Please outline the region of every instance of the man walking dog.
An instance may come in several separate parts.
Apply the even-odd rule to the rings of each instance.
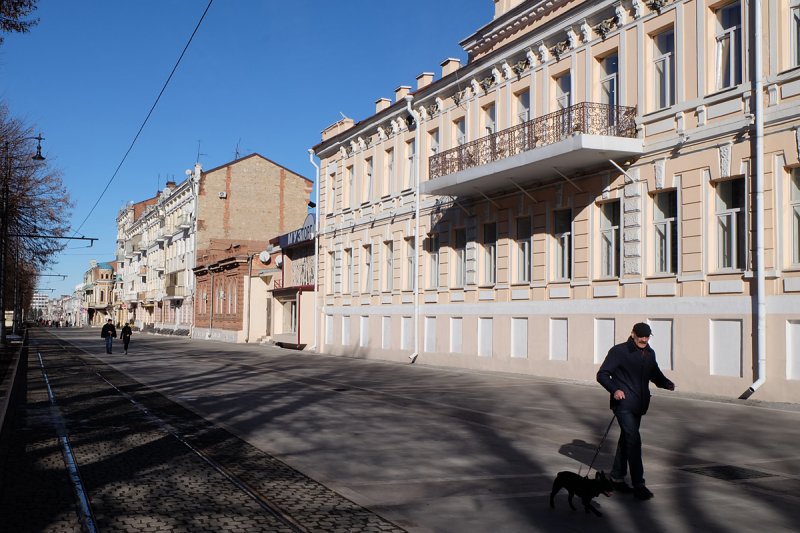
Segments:
[[[658,365],[654,351],[648,343],[652,333],[650,326],[646,323],[641,322],[634,325],[628,340],[611,348],[597,374],[597,381],[611,394],[610,405],[615,414],[621,431],[612,470],[610,476],[616,492],[632,492],[638,500],[648,500],[654,496],[645,484],[642,456],[642,445],[639,429],[642,416],[646,414],[650,401],[649,381],[652,381],[657,387],[674,391],[675,384],[664,376]],[[629,465],[633,490],[624,482]]]

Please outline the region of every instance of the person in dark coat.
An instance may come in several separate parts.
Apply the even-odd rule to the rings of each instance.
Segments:
[[[108,319],[106,324],[103,327],[101,331],[101,338],[105,338],[106,348],[106,354],[112,354],[112,346],[113,338],[117,337],[116,329],[111,319]]]
[[[128,349],[130,341],[132,334],[132,329],[129,323],[126,322],[121,331],[121,338],[123,342],[124,352],[126,354],[128,353]]]
[[[610,394],[610,407],[614,412],[621,431],[611,474],[612,482],[617,492],[632,492],[637,499],[646,500],[652,498],[653,494],[645,485],[642,457],[642,444],[639,430],[642,416],[648,411],[651,396],[649,386],[651,381],[659,388],[674,390],[675,384],[664,376],[658,365],[654,350],[647,344],[652,334],[650,326],[646,323],[636,323],[628,340],[611,348],[597,374],[597,380]],[[633,488],[624,483],[629,465]]]

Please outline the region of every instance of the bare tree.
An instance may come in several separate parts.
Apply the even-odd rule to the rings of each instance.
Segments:
[[[0,312],[4,312],[10,301],[20,304],[33,297],[30,288],[35,286],[38,273],[45,269],[55,260],[56,254],[64,248],[65,241],[60,239],[69,231],[69,211],[72,205],[59,171],[50,167],[46,161],[32,156],[38,155],[38,146],[32,130],[17,119],[11,117],[6,106],[0,102],[0,186],[0,240],[0,295]]]
[[[37,18],[31,19],[26,19],[30,14],[36,10],[38,0],[0,0],[0,45],[2,45],[4,38],[2,34],[11,32],[26,33],[40,21]]]

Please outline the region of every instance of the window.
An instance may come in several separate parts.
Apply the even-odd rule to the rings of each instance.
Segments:
[[[362,292],[366,294],[371,294],[373,286],[372,244],[368,244],[364,246],[363,255],[364,260],[363,260],[361,272],[363,273],[362,286]]]
[[[440,149],[439,131],[438,129],[434,129],[429,132],[429,142],[430,152],[431,156],[438,154]]]
[[[429,266],[430,268],[429,273],[428,286],[431,288],[437,288],[439,285],[439,272],[440,260],[439,256],[440,246],[440,238],[438,233],[433,233],[429,235],[428,242]]]
[[[335,265],[335,252],[328,252],[328,273],[327,294],[334,294],[334,287]]]
[[[466,231],[463,227],[454,231],[454,245],[452,249],[453,253],[454,280],[454,287],[463,288],[466,284]]]
[[[742,54],[741,31],[741,9],[738,1],[716,10],[717,24],[716,44],[717,70],[717,81],[716,86],[717,90],[724,89],[742,83]]]
[[[716,215],[717,227],[718,269],[729,269],[742,270],[745,265],[746,239],[745,222],[745,195],[744,178],[738,178],[717,183]]]
[[[372,201],[373,197],[373,179],[374,167],[373,160],[371,157],[364,160],[364,187],[362,199],[362,203],[366,203]]]
[[[531,221],[529,217],[525,217],[516,219],[516,236],[517,258],[517,281],[527,283],[531,281]]]
[[[336,192],[335,177],[335,173],[328,175],[328,178],[327,213],[333,213],[335,209]]]
[[[385,153],[385,165],[384,180],[382,194],[386,196],[390,195],[393,191],[395,187],[395,182],[394,169],[395,165],[394,160],[394,150],[390,148]]]
[[[404,178],[403,189],[409,189],[413,187],[415,183],[416,173],[416,166],[415,162],[416,146],[415,141],[413,139],[406,143],[406,171]]]
[[[357,204],[356,190],[354,180],[354,176],[353,165],[345,167],[345,178],[344,183],[345,191],[343,191],[343,201],[347,198],[347,205],[343,207],[351,208]]]
[[[516,94],[517,124],[522,124],[530,120],[530,93],[528,89]]]
[[[620,263],[620,201],[612,201],[601,205],[600,229],[601,237],[601,277],[618,277],[620,271],[619,267]]]
[[[668,191],[654,195],[654,228],[655,248],[654,269],[657,274],[677,274],[678,250],[677,213],[677,191]]]
[[[483,224],[483,253],[484,257],[483,266],[483,280],[485,284],[492,285],[496,283],[497,247],[497,230],[496,223]]]
[[[461,117],[453,122],[454,132],[454,136],[456,140],[456,144],[459,146],[466,143],[466,125],[465,118]]]
[[[792,236],[792,263],[796,265],[800,264],[800,168],[796,168],[792,170],[790,200]]]
[[[617,78],[618,74],[618,54],[612,54],[600,60],[601,70],[601,101],[606,104],[615,105],[618,103],[618,99],[617,86],[618,82]]]
[[[384,244],[384,289],[387,293],[393,291],[394,265],[394,256],[393,241],[386,241]]]
[[[496,132],[496,109],[494,103],[488,105],[483,108],[483,123],[485,135],[490,135]]]
[[[344,260],[343,285],[342,292],[345,294],[350,294],[353,289],[353,274],[352,253],[352,249],[344,249]]]
[[[559,210],[554,212],[554,219],[555,257],[555,278],[558,280],[569,280],[571,277],[571,246],[572,242],[571,223],[571,210]]]
[[[415,240],[413,237],[406,239],[406,266],[405,289],[408,290],[412,290],[415,288],[416,270],[416,259]]]
[[[655,103],[656,109],[662,109],[674,105],[675,101],[675,57],[674,30],[667,30],[653,37],[654,53],[653,61],[654,63],[654,73]]]
[[[572,104],[571,99],[571,73],[567,73],[556,79],[556,107],[557,111],[565,111],[559,115],[557,127],[560,135],[563,136],[571,134],[571,115],[568,111]]]

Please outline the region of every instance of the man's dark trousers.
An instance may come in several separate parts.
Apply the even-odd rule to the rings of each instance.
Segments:
[[[611,474],[613,480],[624,480],[627,471],[628,463],[630,466],[631,481],[634,487],[644,486],[642,455],[642,448],[640,430],[641,415],[634,414],[629,412],[617,410],[615,413],[621,432],[618,442],[615,458]]]

